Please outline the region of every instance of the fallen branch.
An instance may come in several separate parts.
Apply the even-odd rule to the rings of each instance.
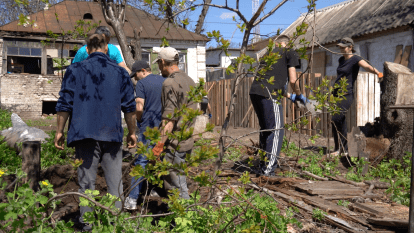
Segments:
[[[312,215],[313,213],[313,208],[302,201],[299,201],[290,196],[284,194],[279,192],[275,192],[270,190],[253,184],[248,184],[252,187],[258,190],[263,190],[276,196],[301,209],[307,212]],[[352,227],[350,224],[343,220],[329,215],[328,214],[324,214],[325,219],[324,217],[323,221],[327,223],[337,227],[347,232],[353,233],[360,232],[360,229]]]
[[[329,179],[327,178],[321,177],[307,171],[299,171],[298,173],[302,175],[306,175],[316,179],[318,180],[325,181],[329,181]]]
[[[359,187],[364,187],[368,185],[362,182],[356,182],[344,179],[337,176],[336,177],[330,176],[326,176],[334,180],[349,184]]]
[[[57,199],[60,199],[67,196],[72,195],[76,195],[84,198],[88,200],[97,206],[103,209],[108,211],[109,212],[113,215],[119,215],[117,214],[119,213],[115,212],[108,207],[105,206],[101,204],[92,198],[91,198],[85,194],[77,192],[68,192],[66,193],[57,195],[49,199],[47,203],[46,204],[46,209],[50,208],[49,207],[50,202]]]

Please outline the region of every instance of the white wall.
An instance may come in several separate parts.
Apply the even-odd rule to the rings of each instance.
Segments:
[[[413,45],[413,31],[406,31],[388,35],[382,36],[374,38],[356,42],[355,45],[356,54],[368,59],[373,66],[381,72],[383,72],[383,65],[385,61],[393,62],[395,58],[396,48],[397,45],[404,45],[403,50],[408,45]],[[336,54],[331,54],[327,51],[327,55],[331,55],[331,63],[327,59],[326,74],[328,76],[332,76],[336,75],[336,70],[338,66],[338,61],[341,56]],[[413,48],[410,55],[408,68],[410,68],[413,72],[414,68],[414,48]],[[340,52],[338,47],[334,46],[326,47],[335,52]],[[302,61],[302,70],[306,69],[307,63],[306,61]],[[314,51],[319,53],[320,49]]]
[[[227,55],[221,50],[209,50],[211,51],[207,51],[206,60],[206,64],[209,66],[215,66],[227,68],[231,63],[231,60],[236,58],[240,56],[240,50],[228,50],[229,56],[225,56]],[[254,51],[247,51],[246,54],[254,58],[256,58],[255,53]]]
[[[206,76],[205,71],[206,73],[206,56],[205,43],[196,41],[169,41],[171,47],[179,49],[187,49],[187,72],[190,77],[197,83],[199,80],[199,78],[205,78]],[[161,40],[157,39],[141,39],[141,46],[144,48],[153,48],[154,51],[159,51],[160,49]],[[111,38],[110,43],[114,44],[120,51],[122,56],[122,51],[116,38]],[[130,41],[130,39],[127,40]]]

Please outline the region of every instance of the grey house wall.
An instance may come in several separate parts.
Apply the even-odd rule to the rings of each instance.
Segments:
[[[382,72],[383,72],[383,65],[385,61],[393,62],[395,58],[396,48],[399,44],[404,46],[413,45],[413,38],[414,31],[410,31],[406,31],[372,38],[355,42],[355,46],[356,54],[368,59],[375,68]],[[336,54],[332,54],[326,50],[326,71],[325,75],[330,76],[336,75],[336,70],[338,66],[338,60],[341,55]],[[414,71],[414,47],[411,51],[408,68]],[[340,52],[338,47],[332,45],[327,48],[335,52]],[[302,72],[306,69],[307,65],[307,61],[302,59]],[[315,53],[325,51],[320,48],[315,50]]]

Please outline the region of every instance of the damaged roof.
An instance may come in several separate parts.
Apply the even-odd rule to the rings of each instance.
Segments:
[[[91,23],[97,23],[101,26],[108,26],[114,36],[115,34],[111,27],[105,21],[100,3],[93,2],[73,1],[64,1],[29,16],[31,20],[35,20],[35,26],[29,26],[18,25],[19,21],[14,21],[0,27],[0,31],[13,32],[22,32],[38,34],[45,34],[49,30],[56,34],[61,33],[61,28],[66,31],[73,30],[77,20],[93,21]],[[169,24],[150,14],[131,6],[126,6],[126,20],[124,26],[124,31],[127,37],[134,38],[134,28],[138,29],[142,26],[141,38],[148,39],[161,39],[165,36],[167,40],[207,41],[210,41],[206,36],[197,34],[180,27]],[[85,15],[90,17],[91,14],[93,19],[84,19]],[[56,19],[55,12],[58,15],[59,23]],[[168,26],[170,31],[165,31]]]
[[[414,0],[349,0],[321,9],[317,10],[316,17],[316,40],[321,44],[328,44],[339,40],[344,37],[350,37],[352,38],[396,28],[408,25],[413,24],[414,20]],[[287,29],[282,32],[283,35],[292,36],[298,26],[304,21],[306,14],[302,14],[298,19],[290,25]],[[306,18],[305,22],[310,25],[305,37],[306,41],[311,41],[313,33],[312,27],[314,18],[314,14],[309,14]],[[248,46],[253,48],[257,51],[265,48],[268,44],[270,38],[268,38]],[[299,39],[304,37],[302,35]]]
[[[338,41],[344,37],[350,37],[352,38],[374,33],[396,28],[412,24],[414,20],[414,0],[349,0],[344,2],[321,9],[316,11],[316,39],[321,44],[326,44]],[[306,14],[303,14],[281,34],[291,36],[296,31],[296,27],[302,23],[305,18]],[[311,41],[313,33],[312,27],[314,18],[314,14],[309,14],[305,20],[310,26],[305,36],[307,41]]]

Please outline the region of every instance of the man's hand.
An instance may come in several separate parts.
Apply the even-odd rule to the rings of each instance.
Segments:
[[[159,157],[164,148],[162,147],[164,147],[164,143],[160,142],[158,142],[156,146],[152,149],[154,155],[158,157],[158,155]]]
[[[128,133],[126,140],[127,139],[128,148],[135,148],[137,144],[137,139],[135,133],[135,132],[131,133]]]
[[[55,135],[54,144],[55,142],[55,147],[60,150],[64,150],[64,144],[65,138],[63,133],[56,133]]]
[[[295,100],[297,101],[301,101],[305,106],[307,102],[310,102],[306,97],[301,94],[300,95],[296,95]]]

